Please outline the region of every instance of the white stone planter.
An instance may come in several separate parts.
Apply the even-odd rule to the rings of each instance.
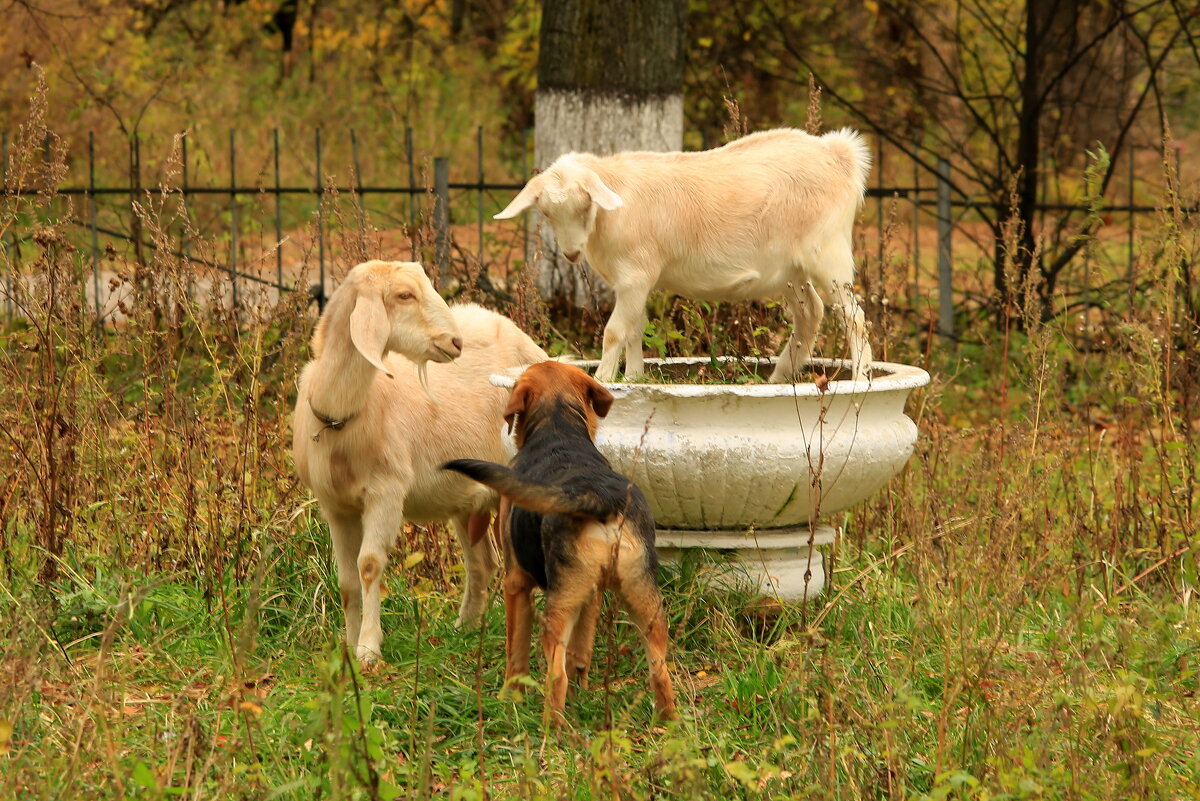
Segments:
[[[598,432],[597,445],[618,471],[630,476],[646,494],[655,516],[660,554],[669,561],[686,548],[704,548],[729,553],[727,579],[749,584],[750,589],[791,601],[815,597],[824,587],[823,557],[817,547],[831,543],[838,532],[821,521],[875,494],[906,464],[917,438],[917,427],[903,412],[909,392],[928,383],[929,375],[918,367],[874,362],[870,381],[838,380],[836,372],[849,365],[841,360],[813,360],[812,368],[828,371],[832,378],[822,389],[813,383],[784,384],[606,383],[617,399]],[[647,374],[709,363],[707,358],[646,359]],[[770,371],[769,360],[752,360],[751,364]],[[575,362],[586,370],[596,362]]]

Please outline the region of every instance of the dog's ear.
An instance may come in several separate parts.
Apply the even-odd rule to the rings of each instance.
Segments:
[[[508,404],[503,413],[504,420],[508,427],[509,433],[512,434],[514,429],[516,414],[523,414],[526,410],[529,399],[530,392],[528,384],[523,383],[519,383],[512,391]]]
[[[588,397],[592,407],[597,416],[601,418],[606,417],[611,408],[614,398],[610,391],[592,377],[588,375]]]

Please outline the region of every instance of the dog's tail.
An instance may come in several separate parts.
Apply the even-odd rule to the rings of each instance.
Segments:
[[[509,468],[492,462],[470,459],[458,459],[443,464],[441,468],[458,472],[492,488],[515,504],[527,510],[541,514],[556,514],[591,517],[603,520],[613,512],[594,492],[568,492],[558,486],[531,481],[523,478]]]

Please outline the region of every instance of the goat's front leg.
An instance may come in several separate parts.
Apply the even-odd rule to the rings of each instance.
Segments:
[[[778,356],[776,366],[769,379],[770,383],[787,383],[796,379],[798,373],[811,358],[812,348],[820,328],[824,312],[824,304],[811,281],[805,281],[800,286],[790,285],[787,302],[793,321],[793,329],[789,339]]]
[[[465,567],[465,586],[457,622],[459,626],[477,621],[485,611],[488,587],[499,566],[494,545],[487,531],[491,515],[484,512],[458,516],[451,520],[463,551]],[[482,526],[482,536],[473,539],[471,532],[472,526]]]
[[[357,563],[362,540],[362,521],[357,513],[344,515],[326,512],[325,517],[329,525],[338,575],[339,587],[346,628],[345,638],[347,644],[352,650],[357,647],[361,625],[362,603],[362,590]]]
[[[396,533],[402,523],[403,501],[369,503],[363,515],[362,543],[357,558],[358,577],[362,587],[362,622],[356,649],[357,658],[365,664],[380,658],[383,636],[380,617],[381,613],[381,585],[389,554],[394,544]]]
[[[605,327],[601,362],[594,375],[598,381],[607,382],[615,380],[620,360],[623,352],[626,361],[625,378],[632,379],[640,377],[643,372],[642,337],[645,327],[645,307],[650,288],[638,285],[614,286],[615,300],[614,309]]]

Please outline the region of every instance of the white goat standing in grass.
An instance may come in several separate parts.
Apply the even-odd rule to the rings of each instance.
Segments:
[[[293,419],[293,453],[300,478],[316,496],[331,533],[346,624],[346,641],[364,663],[381,654],[380,582],[394,539],[404,520],[423,522],[450,520],[462,545],[466,564],[466,584],[459,616],[460,625],[483,614],[488,584],[498,566],[486,530],[497,500],[493,492],[464,476],[438,469],[447,460],[466,457],[506,463],[515,451],[502,437],[508,390],[490,385],[489,374],[547,359],[546,354],[509,319],[473,304],[447,306],[417,263],[373,261],[354,267],[330,298],[313,337],[314,358],[301,373]]]
[[[496,219],[508,219],[535,205],[552,227],[561,252],[573,264],[585,255],[590,265],[615,291],[615,308],[605,327],[602,358],[595,376],[602,381],[614,381],[623,350],[628,378],[642,375],[642,337],[647,297],[654,288],[698,300],[735,301],[784,296],[793,317],[793,331],[769,380],[789,383],[808,360],[824,313],[823,297],[836,310],[846,332],[855,379],[866,379],[872,357],[863,314],[854,293],[853,222],[864,196],[871,157],[862,135],[847,129],[817,137],[791,128],[754,133],[713,150],[685,153],[629,152],[603,157],[582,153],[567,153],[531,180]]]

